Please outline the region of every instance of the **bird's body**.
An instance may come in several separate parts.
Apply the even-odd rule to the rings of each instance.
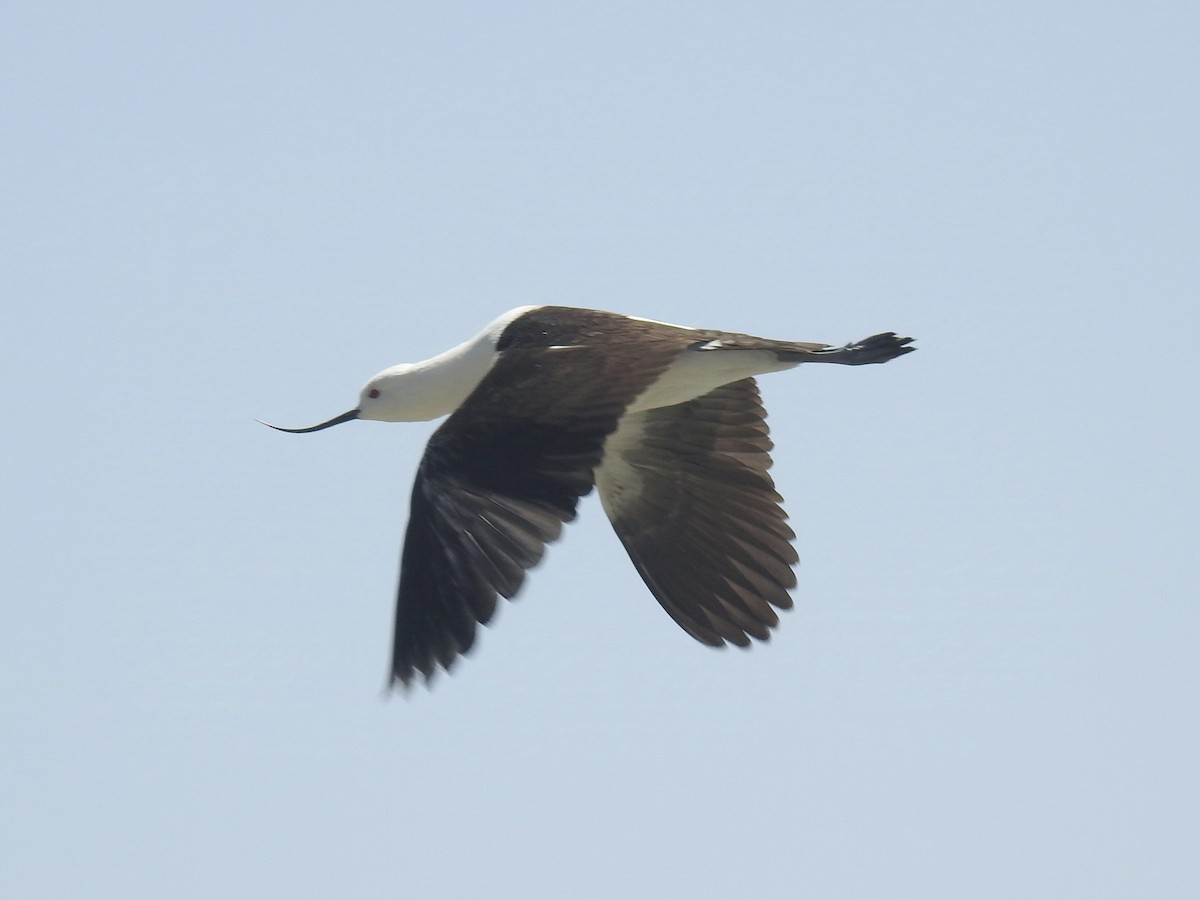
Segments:
[[[603,507],[641,575],[666,611],[694,638],[710,645],[766,640],[778,619],[773,607],[789,608],[795,557],[791,532],[769,473],[771,444],[754,377],[809,362],[878,363],[911,351],[910,340],[886,333],[840,348],[695,329],[605,312],[564,307],[521,307],[501,316],[473,339],[422,363],[398,365],[379,373],[364,387],[358,408],[310,429],[281,429],[305,433],[355,418],[413,422],[449,415],[430,440],[416,476],[401,566],[391,680],[403,683],[449,666],[473,644],[477,624],[491,620],[498,596],[512,598],[564,523],[574,518],[577,501],[597,484]]]

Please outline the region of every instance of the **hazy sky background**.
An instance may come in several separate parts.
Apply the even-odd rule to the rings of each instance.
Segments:
[[[4,595],[0,610],[0,896],[16,898],[244,897],[947,898],[1200,897],[1200,643],[1196,336],[1200,333],[1200,13],[1194,3],[100,3],[10,2],[0,18],[0,305]],[[841,342],[890,328],[919,337],[920,352],[878,368],[815,367],[762,379],[777,447],[775,473],[800,537],[798,602],[769,646],[716,652],[693,642],[656,606],[593,499],[453,676],[383,701],[398,556],[412,476],[432,425],[357,423],[303,438],[268,431],[252,418],[305,426],[345,410],[377,369],[435,354],[523,303],[563,303],[784,338]]]

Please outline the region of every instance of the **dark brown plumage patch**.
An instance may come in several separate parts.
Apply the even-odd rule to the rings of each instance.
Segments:
[[[546,544],[560,536],[562,523],[573,520],[578,499],[591,490],[607,436],[614,431],[627,405],[663,372],[678,353],[678,343],[603,342],[598,346],[574,345],[547,351],[563,334],[536,348],[526,336],[512,341],[471,397],[433,434],[421,462],[412,495],[411,514],[403,552],[396,613],[391,676],[394,682],[408,683],[418,672],[428,678],[439,667],[446,669],[473,645],[477,623],[488,623],[495,610],[497,596],[512,598],[522,585],[526,571],[540,560]]]
[[[744,334],[705,329],[695,329],[632,318],[614,313],[565,307],[547,306],[535,309],[517,318],[506,327],[497,342],[497,350],[502,352],[517,348],[540,348],[585,345],[601,346],[616,343],[633,343],[644,346],[660,343],[674,344],[678,349],[700,346],[718,340],[724,349],[768,349],[782,354],[795,353],[806,355],[827,347],[822,343],[776,341]]]
[[[795,585],[793,534],[769,473],[771,441],[754,379],[744,379],[721,387],[693,401],[627,416],[609,443],[607,459],[597,475],[602,502],[633,563],[662,606],[685,631],[708,645],[748,645],[751,639],[766,640],[779,619],[774,608],[791,608],[789,589]]]

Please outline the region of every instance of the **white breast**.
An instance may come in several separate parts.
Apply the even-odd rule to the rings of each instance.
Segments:
[[[635,412],[682,403],[703,395],[723,385],[753,376],[787,370],[800,364],[794,361],[780,362],[774,352],[763,350],[746,350],[694,349],[684,351],[659,379],[631,404],[628,411]]]

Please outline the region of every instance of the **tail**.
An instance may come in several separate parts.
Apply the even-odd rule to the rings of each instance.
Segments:
[[[839,347],[815,344],[788,343],[775,348],[781,361],[793,361],[802,363],[821,362],[849,365],[858,365],[884,363],[902,355],[912,352],[916,349],[912,344],[915,338],[898,336],[893,331],[874,335],[859,341]]]

